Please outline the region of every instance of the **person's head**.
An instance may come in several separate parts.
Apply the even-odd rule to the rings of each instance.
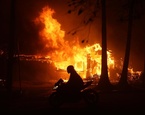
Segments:
[[[70,73],[74,72],[75,70],[73,65],[69,65],[67,68],[67,72]]]

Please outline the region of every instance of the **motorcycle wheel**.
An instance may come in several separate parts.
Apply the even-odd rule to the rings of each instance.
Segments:
[[[63,102],[63,101],[57,92],[53,92],[49,97],[49,103],[51,106],[56,107],[56,108],[61,106]]]
[[[92,106],[96,105],[98,102],[99,96],[97,92],[95,90],[91,89],[88,89],[83,92],[83,97],[85,101],[87,104],[87,105]]]

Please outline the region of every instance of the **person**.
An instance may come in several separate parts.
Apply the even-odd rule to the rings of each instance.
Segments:
[[[65,85],[67,91],[73,93],[77,93],[82,89],[84,84],[83,80],[80,75],[75,71],[77,70],[75,70],[73,65],[69,65],[67,68],[67,71],[70,75],[68,80]]]

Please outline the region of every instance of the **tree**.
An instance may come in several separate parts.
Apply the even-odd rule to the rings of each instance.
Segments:
[[[11,93],[12,89],[12,80],[13,66],[14,56],[15,42],[15,34],[14,36],[15,32],[15,0],[11,0],[10,16],[10,28],[9,32],[8,47],[8,52],[7,67],[7,76],[6,83],[6,87],[9,93]]]
[[[132,33],[132,27],[133,23],[132,25],[133,21],[133,12],[134,0],[129,0],[129,10],[128,21],[128,25],[127,40],[126,47],[124,60],[123,67],[121,75],[121,77],[118,84],[119,88],[124,89],[126,89],[130,87],[128,83],[128,79],[127,81],[128,75],[128,69],[129,61],[130,53],[131,41],[132,35],[131,37]]]
[[[130,53],[130,49],[132,36],[130,35],[132,35],[133,21],[135,19],[140,19],[144,14],[144,8],[143,3],[144,5],[144,0],[129,0],[128,4],[129,8],[128,6],[129,11],[128,20],[128,25],[127,40],[125,54],[123,67],[120,80],[118,84],[119,88],[123,89],[127,90],[126,89],[130,88],[130,84],[129,86],[127,78],[128,76],[128,68]],[[136,4],[136,8],[135,6]],[[138,9],[137,7],[138,5]],[[124,21],[123,19],[122,21]]]
[[[101,0],[102,15],[102,63],[101,74],[99,82],[97,88],[102,90],[106,90],[107,88],[107,90],[112,88],[112,84],[110,82],[108,75],[107,59],[107,44],[106,29],[106,0]],[[77,8],[78,12],[78,16],[79,15],[84,12],[84,10],[87,8],[84,8],[83,4],[87,4],[85,3],[89,1],[79,0],[79,2],[76,2],[76,0],[72,0],[71,3],[71,5],[73,5],[75,9],[73,10],[69,10],[68,13],[71,13],[72,11],[76,11]],[[99,7],[98,8],[100,1],[100,0],[97,0],[95,4],[95,9],[90,13],[95,14],[91,17],[89,17],[87,21],[84,22],[88,22],[86,24],[90,23],[91,22],[94,20],[94,16],[95,17],[97,12],[96,12]],[[75,7],[76,6],[78,7]]]
[[[101,0],[102,12],[102,63],[101,74],[100,79],[98,84],[98,88],[104,90],[108,89],[109,87],[109,89],[113,87],[112,86],[109,79],[108,74],[107,59],[107,44],[106,29],[106,0]]]

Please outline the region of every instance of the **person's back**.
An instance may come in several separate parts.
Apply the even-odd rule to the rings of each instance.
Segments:
[[[83,87],[83,85],[84,83],[82,78],[81,77],[76,71],[72,65],[70,65],[67,67],[67,71],[70,75],[68,82],[66,84],[67,86],[66,87],[71,91],[76,92],[80,91]]]

